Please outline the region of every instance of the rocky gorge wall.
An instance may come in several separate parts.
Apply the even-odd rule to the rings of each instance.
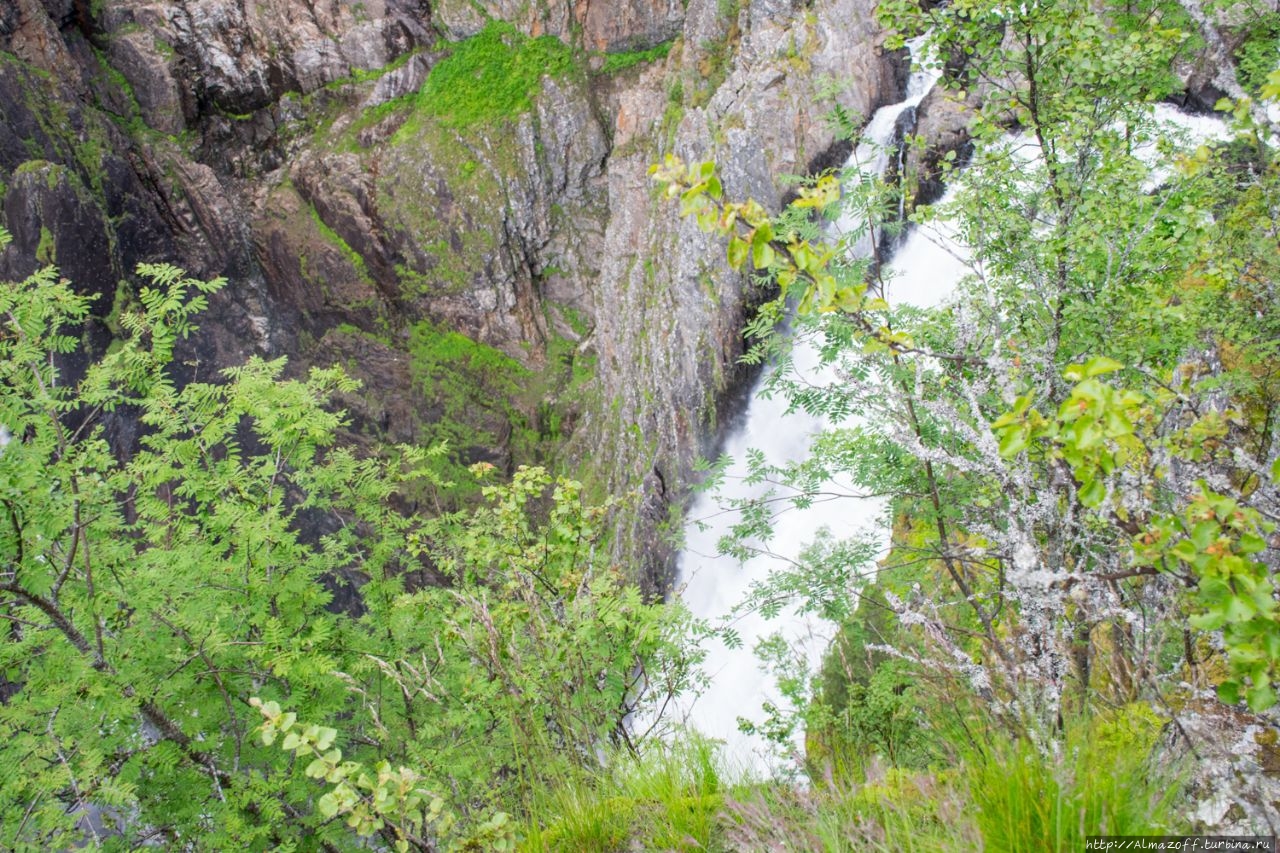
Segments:
[[[292,370],[339,362],[365,384],[349,401],[351,437],[361,441],[450,441],[461,462],[485,460],[501,468],[548,459],[579,468],[600,493],[637,495],[638,504],[618,514],[617,553],[656,584],[670,556],[658,533],[683,494],[694,458],[713,443],[728,392],[740,381],[741,327],[756,297],[742,277],[724,272],[720,249],[653,195],[646,168],[667,152],[720,162],[727,193],[780,203],[780,175],[805,171],[833,155],[824,90],[861,115],[900,97],[904,59],[882,52],[871,0],[577,0],[362,0],[17,0],[0,7],[0,221],[14,241],[0,256],[0,276],[18,279],[51,262],[94,301],[95,320],[84,333],[87,352],[108,346],[119,313],[136,298],[136,263],[170,260],[198,276],[229,278],[180,361],[184,376],[203,376],[253,355],[289,357]]]

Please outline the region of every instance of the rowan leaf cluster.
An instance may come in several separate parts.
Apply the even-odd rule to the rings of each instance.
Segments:
[[[284,359],[258,359],[179,386],[170,366],[221,283],[197,281],[170,265],[143,266],[137,309],[120,317],[124,336],[96,359],[85,354],[81,337],[91,302],[49,267],[21,282],[0,283],[0,845],[16,850],[158,846],[190,850],[267,849],[510,849],[514,823],[538,785],[595,766],[602,749],[628,736],[624,721],[639,705],[687,685],[697,658],[686,612],[644,600],[631,578],[604,557],[606,508],[586,504],[580,483],[537,469],[520,469],[509,482],[477,465],[483,496],[471,507],[445,515],[420,515],[409,498],[448,488],[437,473],[444,448],[394,447],[370,456],[341,443],[344,415],[331,401],[358,386],[337,367],[290,375]]]

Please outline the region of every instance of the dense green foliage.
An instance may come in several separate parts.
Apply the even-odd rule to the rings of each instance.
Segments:
[[[1235,53],[1242,85],[1250,92],[1258,93],[1266,82],[1267,77],[1280,63],[1280,13],[1271,12],[1259,16],[1248,24],[1244,40]]]
[[[601,73],[608,74],[617,73],[640,64],[655,62],[666,58],[674,42],[666,41],[645,50],[632,51],[606,54],[600,69]]]
[[[79,376],[65,370],[89,305],[48,267],[25,282],[0,284],[0,418],[6,441],[0,448],[0,608],[6,632],[1,651],[0,847],[55,850],[99,838],[108,850],[149,843],[184,849],[348,849],[359,833],[402,847],[494,849],[512,834],[503,812],[523,810],[530,791],[596,761],[596,751],[625,732],[621,721],[651,689],[676,689],[687,680],[690,632],[680,609],[645,604],[636,587],[595,552],[607,508],[584,505],[578,483],[522,468],[508,484],[488,483],[480,466],[482,501],[470,510],[431,517],[401,513],[402,493],[446,488],[435,473],[441,449],[395,448],[384,458],[361,458],[333,443],[343,416],[326,405],[330,395],[355,387],[338,369],[312,371],[306,379],[282,380],[283,361],[256,360],[178,389],[167,371],[175,348],[220,282],[198,283],[165,266],[143,268],[138,310],[120,314],[123,339]],[[112,452],[104,426],[120,412],[136,413],[142,428],[140,445],[124,459]],[[416,792],[386,805],[391,789]],[[340,608],[333,591],[352,586]]]
[[[417,109],[448,126],[462,128],[496,122],[528,111],[545,75],[562,76],[576,68],[573,51],[553,36],[528,38],[507,22],[492,21],[477,35],[449,46],[449,55],[434,66],[417,96]]]

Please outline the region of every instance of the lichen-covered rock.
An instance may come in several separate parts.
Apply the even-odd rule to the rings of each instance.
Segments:
[[[429,12],[425,0],[376,0],[355,4],[330,0],[301,4],[287,0],[266,0],[250,4],[211,0],[183,0],[177,3],[148,0],[121,0],[107,5],[100,24],[110,40],[125,39],[129,45],[112,53],[119,69],[136,91],[169,93],[174,90],[195,95],[184,103],[184,118],[189,125],[202,113],[213,111],[241,114],[264,108],[291,90],[307,94],[357,71],[379,69],[416,46],[430,43]]]
[[[5,4],[0,10],[0,39],[4,39],[7,46],[13,34],[16,32],[21,20],[20,15],[20,10],[16,4]]]
[[[57,20],[51,17],[47,8],[38,0],[9,0],[6,11],[0,12],[0,48],[33,67],[54,75],[62,85],[78,86],[80,82],[78,70],[67,44],[60,31],[63,15],[57,15]]]
[[[578,5],[586,10],[581,16],[586,46],[590,49],[609,52],[644,49],[673,38],[680,33],[685,13],[685,4],[680,0],[586,0]]]
[[[143,120],[152,128],[166,134],[179,134],[186,128],[188,117],[194,119],[197,109],[193,94],[185,93],[173,71],[175,61],[173,49],[153,32],[145,29],[123,29],[109,38],[107,52],[109,60],[129,82]]]

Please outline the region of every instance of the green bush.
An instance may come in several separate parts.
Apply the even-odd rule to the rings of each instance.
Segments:
[[[554,37],[527,38],[508,23],[495,21],[475,36],[452,45],[450,54],[433,68],[418,95],[418,110],[450,127],[461,128],[492,123],[528,111],[544,76],[564,76],[576,68],[572,50]]]
[[[1248,91],[1257,93],[1265,83],[1268,74],[1280,64],[1280,13],[1270,13],[1261,17],[1249,27],[1244,41],[1236,52],[1237,68],[1241,84]]]
[[[940,747],[936,721],[929,721],[932,699],[927,695],[916,667],[901,658],[892,658],[876,648],[883,645],[903,646],[909,639],[898,631],[880,585],[870,585],[863,591],[857,611],[843,626],[824,657],[820,673],[820,689],[807,715],[808,753],[812,775],[852,782],[862,782],[870,762],[878,758],[900,767],[923,769],[938,757]]]

